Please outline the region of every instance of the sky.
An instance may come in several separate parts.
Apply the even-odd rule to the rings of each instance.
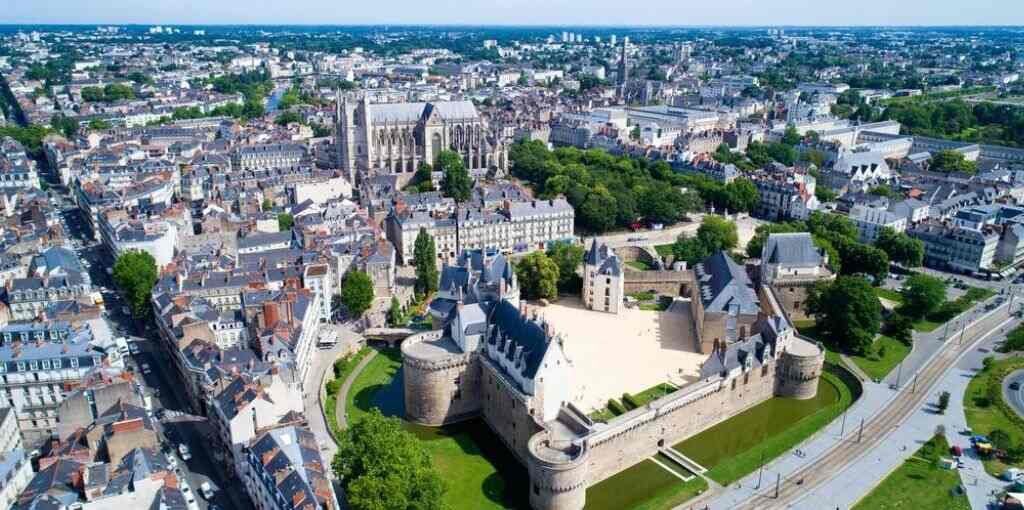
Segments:
[[[0,0],[0,24],[374,24],[477,24],[500,25],[682,25],[843,25],[1024,25],[1024,0],[648,0],[636,2],[621,0],[392,0],[384,2],[376,0]]]

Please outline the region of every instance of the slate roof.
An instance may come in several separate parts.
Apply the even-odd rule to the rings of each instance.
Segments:
[[[775,233],[768,236],[764,248],[763,263],[779,264],[792,267],[815,267],[821,264],[821,254],[819,250],[814,244],[810,233]]]
[[[491,331],[488,343],[495,346],[509,359],[513,360],[521,369],[523,375],[527,378],[534,378],[552,340],[545,333],[541,325],[521,315],[519,310],[506,300],[501,300],[495,305],[491,315],[490,324],[494,327]]]
[[[307,508],[308,504],[315,508],[336,509],[335,501],[326,501],[317,494],[333,497],[330,488],[330,483],[326,478],[324,465],[319,453],[315,437],[307,428],[295,426],[286,426],[267,431],[253,439],[248,448],[266,472],[270,474],[275,482],[279,491],[293,508]]]
[[[743,267],[739,265],[723,251],[719,251],[706,259],[695,267],[695,271],[701,290],[701,299],[706,312],[726,312],[753,315],[759,311],[759,300],[754,290],[752,282]]]

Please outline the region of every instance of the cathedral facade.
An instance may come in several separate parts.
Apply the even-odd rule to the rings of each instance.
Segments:
[[[352,180],[358,175],[377,174],[397,174],[409,179],[422,163],[433,164],[441,151],[450,150],[459,154],[472,175],[481,175],[490,172],[500,175],[508,169],[508,147],[502,139],[492,133],[474,105],[466,101],[371,104],[365,96],[355,102],[344,97],[337,105],[337,144],[341,166]]]

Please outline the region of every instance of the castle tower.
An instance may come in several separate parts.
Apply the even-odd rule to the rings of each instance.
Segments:
[[[618,314],[623,305],[624,293],[624,274],[621,260],[604,243],[599,246],[596,238],[584,258],[583,292],[583,301],[585,306],[592,310],[608,312]]]

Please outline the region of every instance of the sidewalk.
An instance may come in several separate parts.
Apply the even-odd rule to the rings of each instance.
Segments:
[[[922,406],[896,427],[889,434],[876,449],[846,465],[829,480],[806,492],[790,507],[820,510],[822,501],[829,501],[829,507],[848,508],[874,487],[934,433],[936,424],[944,423],[949,431],[962,430],[964,420],[962,410],[941,416],[923,410],[929,406]],[[869,419],[878,414],[898,393],[889,388],[889,379],[896,380],[891,373],[884,383],[863,382],[863,394],[846,413],[793,450],[802,450],[803,454],[800,458],[792,452],[785,454],[766,465],[763,470],[762,487],[758,487],[759,472],[755,472],[717,494],[708,494],[707,499],[690,501],[679,509],[708,505],[711,510],[732,509],[747,503],[758,493],[766,493],[775,483],[777,479],[786,480],[794,473],[811,464],[834,448],[841,441],[856,441],[861,421]],[[912,353],[913,359],[903,367],[900,388],[912,385],[914,374],[934,356],[942,345],[942,327],[914,340],[923,344],[921,349],[915,348]],[[971,354],[980,354],[974,348],[936,381],[935,394],[945,389],[961,399],[968,380],[958,368],[965,360],[974,360]],[[982,345],[993,343],[997,334],[983,341]],[[954,422],[950,416],[955,416],[960,428],[950,428]],[[957,392],[954,383],[962,384]],[[972,321],[978,317],[969,312]],[[980,366],[981,356],[975,362]]]

